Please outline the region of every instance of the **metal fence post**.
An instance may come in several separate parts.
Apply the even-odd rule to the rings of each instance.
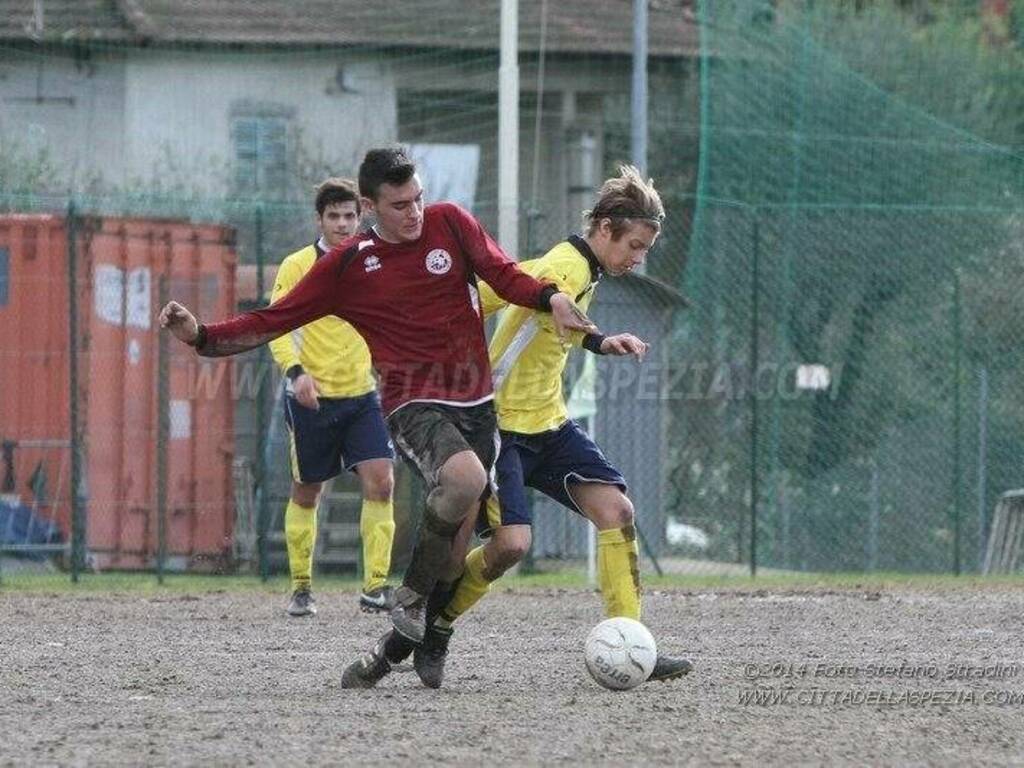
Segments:
[[[954,538],[953,569],[955,575],[961,575],[961,516],[962,506],[961,459],[961,419],[962,415],[961,386],[962,335],[961,318],[961,282],[960,271],[957,267],[953,272],[953,328],[954,354],[954,382],[953,394],[954,398],[953,477],[953,514]]]
[[[70,198],[67,208],[67,247],[69,302],[68,310],[69,356],[69,382],[71,477],[71,581],[76,584],[85,565],[85,557],[87,526],[85,505],[86,501],[83,448],[80,429],[79,374],[79,298],[77,245],[78,231],[78,216],[74,198]]]
[[[759,478],[758,467],[759,411],[757,387],[757,374],[759,363],[759,327],[760,237],[758,211],[754,209],[752,233],[751,325],[749,386],[750,422],[750,507],[749,511],[750,539],[750,575],[755,578],[757,567],[757,545]]]
[[[878,553],[880,524],[881,494],[880,471],[877,460],[873,457],[870,463],[869,514],[868,533],[866,551],[867,571],[875,571],[878,567]]]
[[[258,493],[257,528],[257,541],[260,577],[263,582],[267,581],[270,575],[267,551],[267,542],[269,523],[269,476],[267,455],[268,435],[268,421],[266,411],[265,352],[265,345],[257,353],[256,363],[257,367],[256,408],[258,470],[257,477]],[[263,201],[256,203],[254,227],[254,247],[257,266],[256,283],[257,289],[256,304],[261,307],[265,290],[265,281]]]
[[[978,468],[977,491],[978,519],[978,570],[981,571],[985,556],[988,530],[986,501],[987,491],[988,435],[988,414],[989,386],[988,367],[982,366],[979,371],[978,418]]]
[[[157,349],[158,353],[157,370],[157,414],[156,481],[157,547],[157,575],[159,584],[164,584],[164,571],[166,558],[167,488],[169,421],[169,341],[167,332],[159,332]],[[169,299],[169,263],[167,272],[160,277],[159,286],[159,307],[165,306]]]

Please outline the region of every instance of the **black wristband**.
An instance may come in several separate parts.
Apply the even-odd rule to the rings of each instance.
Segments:
[[[200,323],[197,328],[197,337],[189,344],[197,350],[203,349],[207,341],[207,331],[205,325]]]
[[[582,343],[583,348],[594,354],[602,355],[605,354],[601,349],[602,345],[607,336],[600,334],[591,333],[584,336]]]
[[[551,312],[551,299],[558,291],[557,287],[552,284],[547,284],[538,297],[538,308],[543,311],[547,312]]]
[[[291,366],[286,370],[285,374],[288,379],[294,382],[299,377],[305,373],[303,366],[300,364],[296,364]]]

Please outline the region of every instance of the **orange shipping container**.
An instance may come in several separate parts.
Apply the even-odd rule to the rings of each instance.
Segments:
[[[70,319],[68,228],[66,218],[48,215],[0,215],[0,441],[7,443],[4,491],[31,505],[33,478],[37,491],[45,486],[39,515],[55,519],[70,541],[71,521],[70,332],[76,326],[79,426],[82,441],[87,551],[98,568],[145,568],[154,566],[158,545],[158,417],[159,335],[156,321],[163,279],[169,295],[195,307],[202,317],[225,317],[235,310],[235,259],[232,230],[219,226],[197,226],[181,221],[86,217],[76,220],[77,323]],[[181,344],[167,343],[169,429],[166,458],[166,552],[168,568],[211,568],[230,552],[234,509],[231,470],[234,449],[231,362],[200,359]]]

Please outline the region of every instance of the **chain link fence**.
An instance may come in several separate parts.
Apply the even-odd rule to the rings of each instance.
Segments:
[[[979,567],[996,498],[1018,484],[1022,417],[1014,384],[1021,370],[1017,302],[1023,223],[1018,43],[988,37],[940,14],[927,18],[868,4],[700,0],[650,7],[648,167],[666,202],[668,222],[643,275],[602,281],[591,313],[605,331],[632,331],[654,343],[646,363],[573,357],[564,387],[573,410],[628,478],[646,554],[663,570],[716,574],[774,571],[972,571]],[[266,303],[277,262],[315,239],[311,188],[325,176],[353,175],[367,147],[402,141],[418,159],[428,199],[452,199],[472,210],[492,233],[498,224],[498,4],[430,0],[411,21],[389,4],[334,3],[324,15],[266,0],[234,18],[218,4],[140,2],[129,16],[91,3],[8,3],[0,29],[0,393],[0,444],[3,448],[0,548],[7,569],[48,562],[69,569],[272,573],[284,566],[282,518],[290,480],[280,408],[280,376],[265,349],[228,361],[201,361],[156,333],[153,315],[165,296],[183,300],[210,320]],[[626,3],[520,2],[518,258],[537,256],[575,230],[601,181],[629,159],[632,24]],[[323,502],[319,563],[346,572],[358,568],[358,547],[347,533],[358,510],[358,483],[340,477]],[[537,497],[534,560],[582,560],[588,553],[588,526],[547,499]],[[399,469],[395,569],[403,567],[418,519],[420,492],[408,471]]]
[[[956,59],[940,38],[915,43],[915,27],[903,15],[883,9],[857,14],[838,4],[711,2],[700,4],[704,46],[701,173],[686,285],[696,307],[684,329],[684,349],[708,369],[690,372],[703,398],[683,412],[687,442],[679,480],[680,508],[717,531],[718,556],[785,570],[965,572],[979,569],[991,511],[999,494],[1020,484],[1020,409],[1013,382],[1022,362],[1014,340],[1018,319],[1003,313],[1022,285],[1012,266],[1019,258],[1024,158],[1012,149],[970,134],[963,123],[1000,135],[992,110],[964,108],[958,82],[943,101],[936,94],[955,60],[970,81],[1004,65],[978,44],[976,60]],[[928,91],[932,102],[920,106],[879,87],[879,82],[900,86],[905,95]],[[877,61],[880,50],[892,50],[903,34],[899,55]],[[866,49],[853,51],[851,36]]]

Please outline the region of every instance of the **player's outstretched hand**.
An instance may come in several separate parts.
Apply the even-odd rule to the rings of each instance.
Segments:
[[[649,348],[648,344],[634,335],[626,333],[606,337],[601,344],[601,353],[621,356],[633,354],[639,362],[643,360]]]
[[[296,399],[302,406],[315,410],[319,410],[318,391],[315,381],[311,375],[305,373],[294,379],[293,388]]]
[[[555,293],[551,299],[551,311],[556,333],[563,342],[567,340],[570,331],[580,331],[586,333],[598,333],[598,327],[580,310],[569,296],[563,293]]]
[[[188,344],[193,344],[197,338],[199,331],[197,318],[183,305],[171,300],[162,310],[159,315],[160,327],[168,330],[179,340]]]

